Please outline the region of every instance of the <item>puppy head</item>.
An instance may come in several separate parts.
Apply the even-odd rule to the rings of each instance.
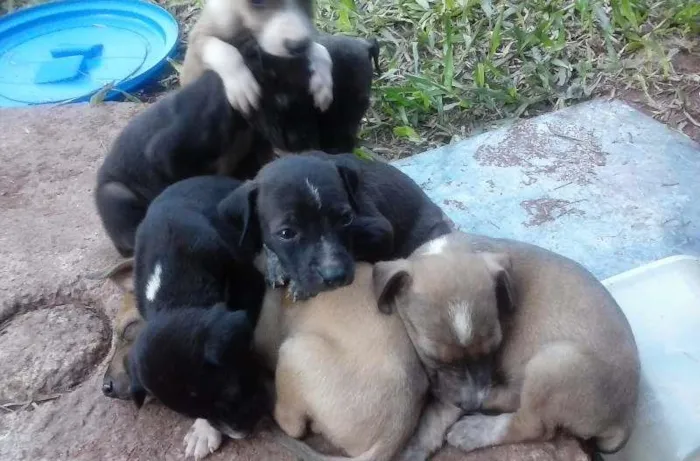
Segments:
[[[125,292],[122,308],[117,316],[114,332],[116,344],[115,349],[103,378],[102,391],[106,397],[128,400],[131,398],[128,356],[132,346],[143,326],[144,322],[135,306],[133,294]]]
[[[308,51],[311,44],[314,31],[312,23],[312,12],[313,4],[312,0],[230,0],[235,3],[236,12],[240,17],[245,28],[252,32],[263,51],[272,55],[282,57],[289,57],[305,55]]]
[[[337,165],[322,156],[311,154],[283,157],[265,166],[253,182],[248,183],[234,192],[220,204],[219,211],[224,219],[238,221],[243,229],[243,236],[239,244],[248,248],[256,244],[264,244],[276,257],[290,284],[295,287],[295,296],[302,298],[311,297],[322,291],[349,284],[354,280],[351,231],[354,218],[353,197],[358,181],[357,172],[351,166]],[[268,272],[280,272],[272,269],[268,266]]]
[[[181,308],[159,313],[150,318],[134,345],[129,358],[132,397],[138,406],[142,405],[147,393],[151,394],[172,410],[193,418],[205,418],[221,431],[234,438],[239,438],[248,434],[265,411],[264,395],[260,372],[251,350],[253,328],[244,311],[229,311],[221,304],[210,308]]]
[[[514,297],[509,273],[510,263],[506,254],[446,252],[442,254],[419,254],[420,249],[410,259],[376,263],[374,271],[374,285],[380,311],[387,313],[397,310],[405,324],[415,346],[421,355],[431,366],[447,365],[480,359],[492,353],[500,346],[502,335],[500,319],[502,315],[512,310]]]

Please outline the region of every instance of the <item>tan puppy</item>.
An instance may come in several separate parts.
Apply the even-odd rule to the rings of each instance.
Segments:
[[[322,293],[306,301],[294,303],[288,300],[280,289],[268,290],[255,335],[255,346],[269,366],[275,368],[276,401],[274,418],[287,435],[296,438],[304,436],[308,422],[314,432],[321,434],[333,444],[357,460],[378,461],[390,460],[401,448],[415,429],[428,387],[428,381],[402,322],[398,317],[382,315],[378,310],[372,287],[372,265],[358,262],[354,282],[350,285]],[[346,459],[321,456],[305,444],[285,436],[279,441],[305,459]]]
[[[625,444],[630,434],[635,412],[640,374],[640,365],[635,341],[627,320],[608,291],[582,266],[564,257],[529,244],[455,232],[423,245],[409,259],[376,264],[374,276],[378,286],[380,308],[386,311],[397,309],[428,371],[435,400],[425,411],[417,434],[402,459],[424,459],[442,445],[446,429],[448,443],[465,451],[496,445],[550,439],[560,429],[583,439],[593,439],[601,452],[615,452]],[[489,384],[489,356],[503,339],[493,363],[494,382]],[[468,415],[452,425],[463,413],[475,410],[498,412],[498,416]]]
[[[333,99],[332,64],[330,55],[325,47],[313,41],[311,36],[315,33],[312,22],[313,0],[207,0],[200,17],[191,32],[180,78],[183,86],[199,77],[205,69],[212,69],[222,78],[229,102],[238,111],[248,114],[259,105],[260,85],[246,65],[240,51],[230,43],[243,31],[251,32],[261,49],[268,54],[281,57],[308,55],[311,72],[309,91],[313,95],[316,106],[322,111],[328,109]]]

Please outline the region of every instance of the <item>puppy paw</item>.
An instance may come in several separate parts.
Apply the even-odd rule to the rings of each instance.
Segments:
[[[251,72],[245,64],[242,63],[235,66],[234,70],[228,75],[222,76],[227,98],[232,107],[243,114],[248,115],[258,107],[261,91],[260,86]]]
[[[506,434],[511,415],[507,414],[495,416],[475,415],[465,416],[454,424],[447,433],[446,439],[448,444],[465,452],[469,452],[482,448],[499,444],[503,439]]]
[[[314,99],[315,106],[324,113],[328,109],[333,101],[333,92],[332,61],[329,52],[324,46],[314,42],[311,48],[310,53],[310,68],[311,72],[310,85],[310,92]]]
[[[185,457],[193,457],[196,461],[204,458],[218,449],[222,441],[221,433],[211,425],[204,419],[197,419],[189,430],[184,439],[186,447]]]

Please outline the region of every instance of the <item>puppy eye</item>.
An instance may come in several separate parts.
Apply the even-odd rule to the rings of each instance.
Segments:
[[[354,214],[353,212],[348,210],[348,211],[343,212],[343,213],[340,218],[339,223],[341,226],[345,227],[349,225],[353,222],[354,218]]]
[[[250,0],[251,5],[255,7],[260,7],[264,6],[265,2],[265,0]]]
[[[278,232],[278,236],[283,240],[291,240],[295,238],[297,234],[293,229],[289,228],[284,228]]]

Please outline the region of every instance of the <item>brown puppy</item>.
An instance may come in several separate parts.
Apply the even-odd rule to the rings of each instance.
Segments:
[[[102,392],[108,397],[131,401],[130,382],[127,360],[129,351],[145,322],[138,311],[134,294],[133,273],[133,258],[128,258],[105,270],[86,275],[87,280],[101,280],[110,279],[120,288],[123,294],[121,305],[114,320],[113,335],[115,346],[112,354],[109,359],[109,364],[103,378]]]
[[[122,305],[116,316],[113,332],[115,339],[115,348],[104,376],[102,390],[105,396],[125,400],[131,400],[130,383],[127,360],[129,351],[138,334],[144,325],[144,321],[137,309],[133,292],[127,292],[123,294]]]
[[[635,340],[626,318],[608,291],[582,266],[564,257],[529,244],[456,232],[424,244],[409,259],[376,264],[374,276],[378,286],[380,308],[386,311],[397,310],[428,370],[435,401],[424,413],[418,432],[403,459],[422,459],[442,445],[444,432],[450,427],[447,438],[449,444],[467,451],[495,445],[551,439],[559,429],[583,439],[593,439],[601,452],[614,452],[623,447],[629,437],[635,413],[640,375],[640,365]],[[501,413],[495,416],[469,415],[452,425],[463,413],[475,410]],[[490,366],[488,357],[500,344],[493,361],[493,383],[489,383]]]
[[[180,78],[183,85],[196,80],[206,68],[215,71],[222,79],[229,102],[237,111],[247,115],[258,106],[261,90],[259,84],[245,63],[241,52],[231,44],[238,35],[244,32],[250,32],[263,51],[274,56],[284,57],[307,56],[311,71],[309,90],[313,96],[316,107],[323,111],[329,108],[333,98],[332,63],[327,48],[313,41],[315,30],[312,23],[312,0],[207,0],[200,17],[191,32]]]
[[[299,438],[305,434],[308,422],[314,432],[319,433],[356,460],[388,461],[399,451],[415,429],[428,387],[428,381],[401,320],[395,316],[386,316],[379,313],[372,285],[372,265],[358,262],[354,283],[322,294],[306,301],[291,303],[281,289],[268,290],[255,334],[255,346],[271,368],[275,370],[276,402],[274,416],[281,429],[289,436]],[[347,459],[322,456],[303,443],[284,436],[279,438],[281,443],[304,459]]]

